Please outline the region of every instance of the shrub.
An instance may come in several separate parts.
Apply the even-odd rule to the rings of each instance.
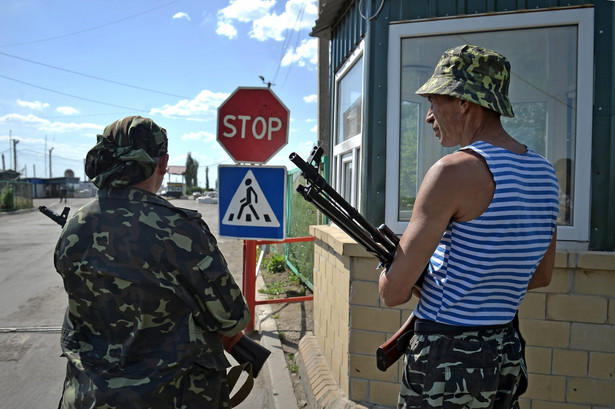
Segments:
[[[13,191],[12,187],[5,187],[0,194],[0,208],[5,209],[12,209],[14,208],[14,204]]]
[[[277,273],[285,271],[286,265],[286,259],[284,255],[278,254],[272,254],[267,262],[266,266],[267,270],[271,273]]]

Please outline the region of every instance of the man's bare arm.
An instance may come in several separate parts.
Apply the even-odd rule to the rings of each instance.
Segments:
[[[555,254],[556,250],[557,230],[556,228],[550,244],[544,256],[530,280],[528,286],[528,290],[536,288],[545,287],[550,284],[551,279],[554,266]]]
[[[403,235],[390,268],[381,274],[379,281],[379,295],[387,307],[403,304],[410,299],[412,289],[437,246],[447,226],[451,220],[463,221],[477,217],[488,207],[493,193],[492,176],[483,160],[464,152],[457,152],[441,159],[429,170],[419,190],[410,222]]]

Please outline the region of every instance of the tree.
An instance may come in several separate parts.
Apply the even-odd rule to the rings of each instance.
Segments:
[[[198,167],[199,166],[198,161],[193,159],[190,152],[189,152],[187,156],[185,178],[187,187],[191,187],[198,186],[198,177],[197,179]]]
[[[207,166],[205,170],[206,180],[206,190],[210,191],[209,184],[209,167]]]

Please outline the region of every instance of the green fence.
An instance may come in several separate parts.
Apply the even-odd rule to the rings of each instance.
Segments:
[[[5,212],[20,209],[33,208],[33,188],[31,183],[16,181],[4,181],[0,180],[0,211]]]
[[[287,185],[287,237],[300,237],[309,236],[309,226],[319,224],[319,215],[317,209],[303,198],[296,190],[298,184],[306,184],[299,169],[288,172]],[[314,242],[307,242],[287,243],[285,246],[285,253],[288,267],[311,289],[313,289],[313,274]]]

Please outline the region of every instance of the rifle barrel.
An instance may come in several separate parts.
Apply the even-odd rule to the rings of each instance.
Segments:
[[[349,224],[344,222],[346,218],[357,225],[371,237],[371,241],[375,241],[386,250],[386,253],[390,253],[386,261],[379,258],[383,262],[392,262],[392,255],[396,251],[398,240],[393,232],[389,230],[395,240],[375,227],[366,219],[335,190],[326,181],[318,172],[316,167],[306,162],[297,154],[294,152],[289,155],[289,159],[302,171],[304,177],[309,183],[308,189],[315,189],[317,194],[310,192],[311,201],[315,201],[316,196],[322,196],[331,205],[338,209],[339,213],[343,214],[343,219],[334,220],[339,227],[343,229]],[[326,210],[320,210],[328,216],[330,216]]]

